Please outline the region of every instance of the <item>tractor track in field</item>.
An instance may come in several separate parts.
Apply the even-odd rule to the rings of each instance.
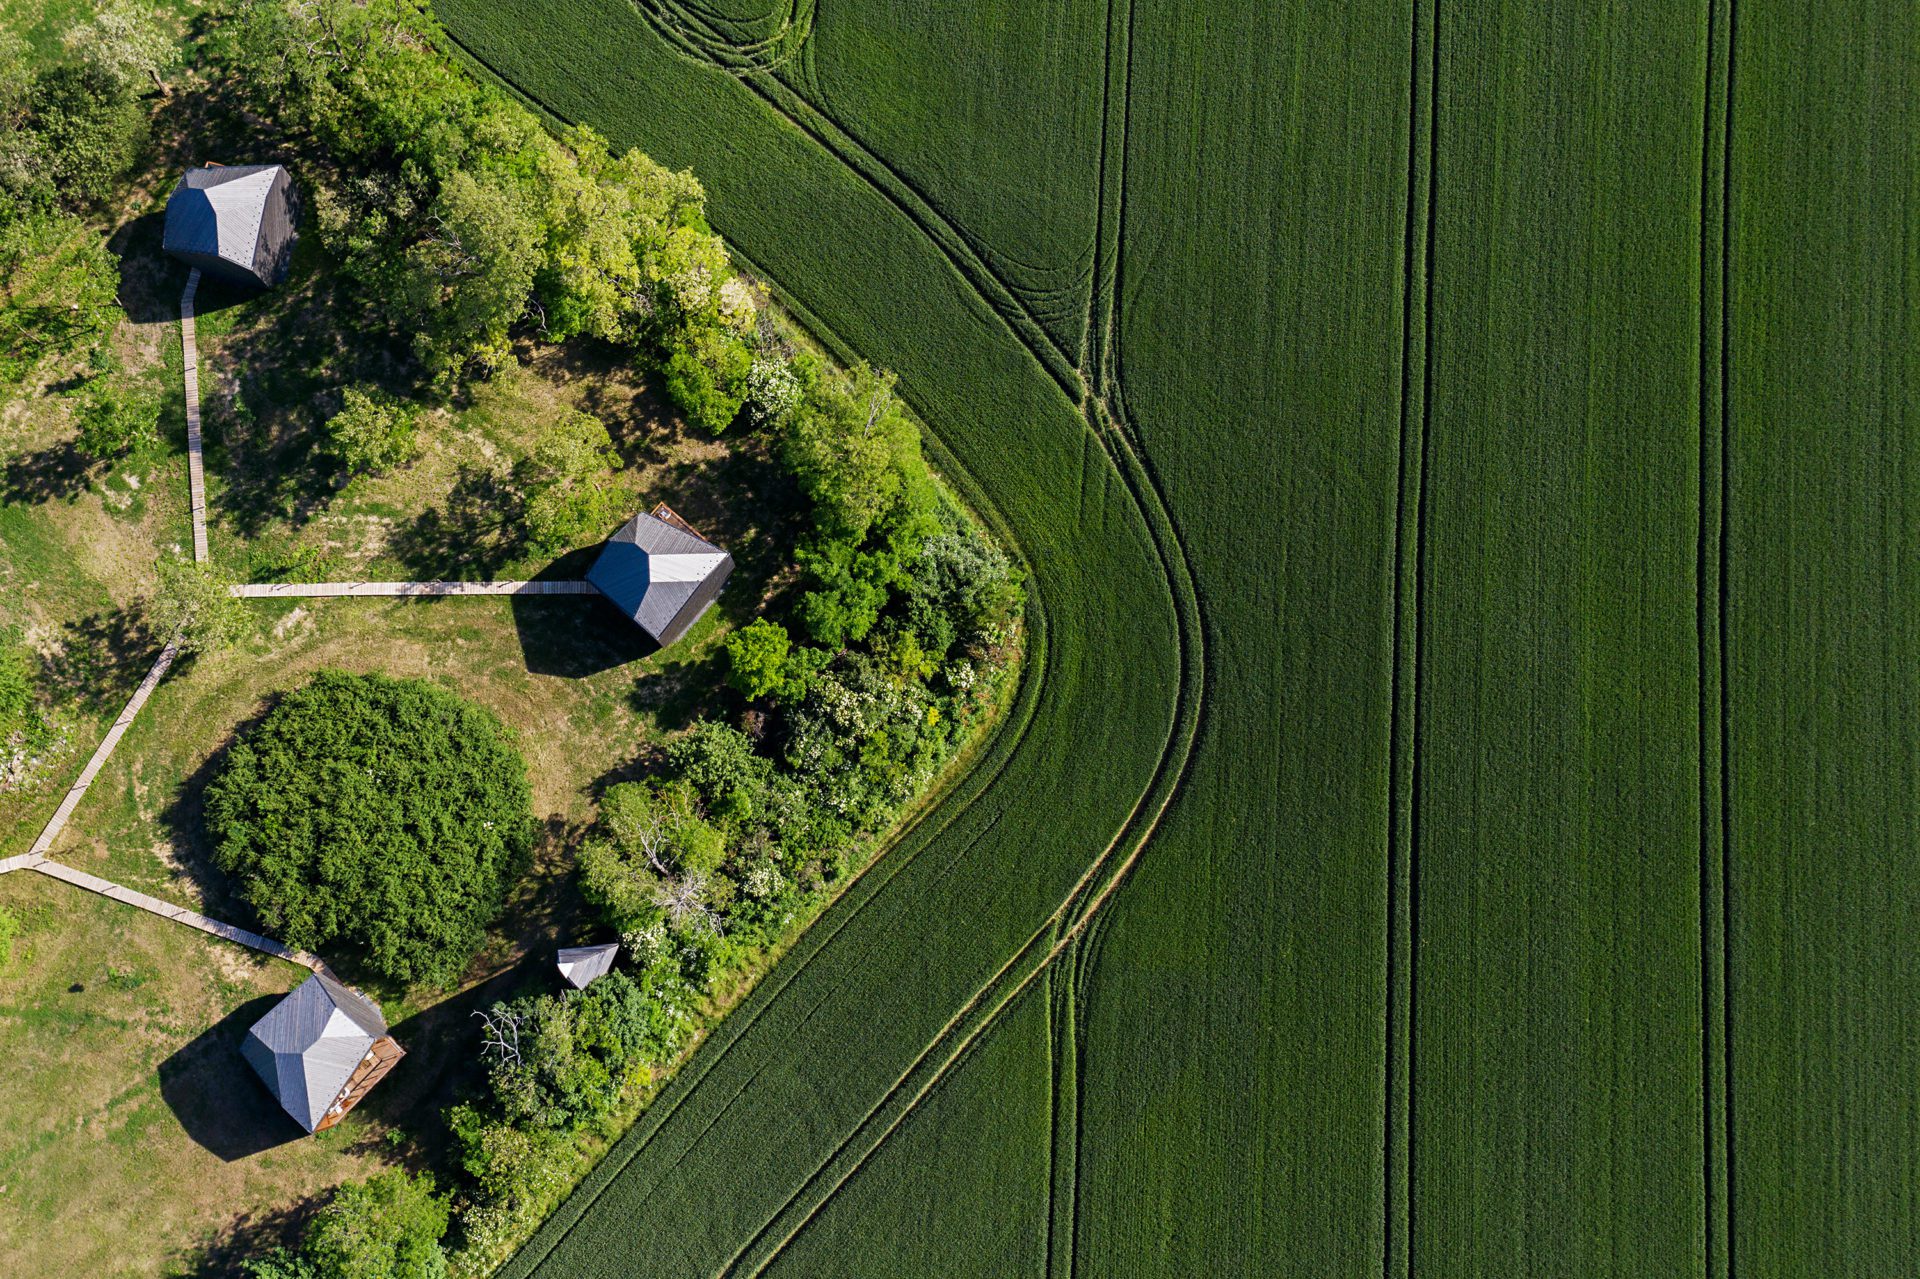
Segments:
[[[1729,399],[1731,180],[1735,0],[1708,0],[1706,7],[1706,57],[1702,129],[1700,217],[1699,468],[1696,598],[1700,824],[1700,981],[1704,1272],[1708,1279],[1731,1279],[1735,1274],[1733,1215],[1733,1050],[1730,948],[1732,922],[1730,709],[1726,692],[1730,675],[1724,634],[1728,610]]]
[[[1009,262],[1020,271],[1038,274],[1071,271],[1076,288],[1084,282],[1090,290],[1096,266],[1097,245],[1088,247],[1073,264],[1038,266],[1011,260],[945,214],[919,184],[858,138],[843,124],[771,68],[716,59],[706,47],[666,21],[652,5],[630,0],[636,12],[679,56],[729,74],[883,196],[930,238],[1051,374],[1070,399],[1080,400],[1087,388],[1079,375],[1077,356],[1067,351],[1048,329],[1025,294],[1036,292],[1012,281],[1000,263]],[[518,92],[537,102],[525,89],[502,76]],[[496,76],[501,75],[490,63],[480,60]]]
[[[767,106],[799,128],[902,213],[956,269],[1070,399],[1080,404],[1091,433],[1134,502],[1165,574],[1175,623],[1178,682],[1167,737],[1153,775],[1121,826],[1058,907],[1024,945],[957,1011],[882,1097],[723,1268],[724,1273],[759,1274],[970,1052],[1015,1001],[1067,953],[1123,885],[1186,777],[1204,717],[1205,639],[1190,561],[1162,493],[1125,414],[1116,372],[1095,374],[1108,394],[1102,399],[1089,397],[1086,372],[1069,364],[1063,352],[1002,279],[910,184],[873,156],[874,164],[912,194],[907,198],[833,146],[829,138],[783,109],[758,76],[739,76]],[[830,934],[823,935],[767,994],[696,1075],[687,1076],[671,1104],[651,1109],[633,1153],[620,1166],[629,1164],[724,1053],[886,883],[912,860],[896,862]],[[449,33],[462,53],[552,117],[564,118]],[[989,791],[1016,751],[999,751],[996,768],[935,831],[943,828]],[[1120,230],[1116,227],[1110,326],[1117,346]],[[617,1167],[598,1177],[598,1187],[570,1218],[568,1233],[617,1176]],[[1036,576],[1036,602],[1044,609],[1044,590]],[[956,859],[992,830],[990,826],[961,850]],[[1038,680],[1044,672],[1034,663],[1027,679]],[[1030,704],[1018,741],[1031,726]],[[917,825],[899,838],[916,838]],[[698,1146],[697,1135],[680,1157]],[[544,1260],[563,1233],[542,1252]]]
[[[1429,451],[1431,446],[1433,288],[1436,211],[1439,28],[1437,6],[1414,3],[1409,35],[1408,131],[1401,309],[1403,326],[1400,371],[1399,455],[1393,544],[1392,635],[1385,882],[1385,940],[1382,1169],[1382,1272],[1384,1279],[1402,1279],[1412,1271],[1413,1073],[1423,686],[1421,655],[1425,647]]]

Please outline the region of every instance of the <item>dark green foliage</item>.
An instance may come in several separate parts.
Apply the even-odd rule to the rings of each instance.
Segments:
[[[307,949],[347,948],[382,978],[442,987],[457,980],[529,857],[533,825],[524,764],[495,717],[429,682],[324,671],[284,698],[234,745],[207,793],[207,821],[221,865],[239,878],[242,893],[278,938]]]

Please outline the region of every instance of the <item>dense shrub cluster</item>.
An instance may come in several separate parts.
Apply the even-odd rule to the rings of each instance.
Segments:
[[[0,628],[0,794],[36,778],[46,754],[56,746],[61,735],[49,711],[38,677],[38,659],[23,641],[17,628]]]
[[[207,792],[207,823],[222,867],[238,876],[242,893],[279,938],[305,949],[346,947],[375,972],[395,982],[445,986],[458,979],[530,856],[533,822],[524,764],[494,716],[429,682],[323,671],[281,701],[234,745]]]
[[[297,1251],[282,1249],[243,1264],[242,1271],[249,1279],[443,1279],[448,1274],[448,1259],[440,1243],[450,1220],[446,1196],[436,1193],[434,1179],[428,1175],[413,1176],[397,1170],[340,1186],[308,1225]]]

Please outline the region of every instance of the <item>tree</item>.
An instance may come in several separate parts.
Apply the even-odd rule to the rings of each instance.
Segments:
[[[784,627],[765,618],[756,618],[752,623],[729,636],[726,645],[729,662],[729,682],[751,700],[773,695],[782,688],[791,645],[789,637]]]
[[[289,694],[235,743],[207,791],[206,820],[220,866],[237,876],[242,894],[279,938],[308,950],[345,947],[378,975],[396,982],[446,987],[461,975],[530,857],[534,824],[524,762],[494,715],[427,681],[323,671]]]
[[[65,37],[66,48],[83,61],[100,67],[129,90],[147,78],[162,92],[166,90],[162,75],[180,64],[181,48],[168,32],[155,11],[131,0],[114,0],[89,22],[72,29]]]
[[[403,308],[417,326],[416,351],[430,368],[451,373],[476,356],[486,363],[504,358],[510,326],[524,314],[538,263],[539,226],[516,186],[507,180],[478,176],[461,169],[448,178],[428,214],[429,234],[407,252],[399,294]]]
[[[732,633],[725,644],[729,662],[729,682],[751,700],[766,698],[779,702],[794,702],[804,697],[813,676],[831,660],[832,654],[823,650],[793,646],[785,626],[763,617]]]
[[[530,456],[517,468],[517,477],[525,497],[524,517],[529,547],[538,554],[555,555],[602,536],[617,514],[620,493],[608,482],[621,463],[606,428],[594,417],[577,411],[568,413],[542,436]]]
[[[176,641],[185,651],[213,651],[230,646],[246,631],[245,604],[230,593],[230,580],[210,562],[198,563],[173,554],[159,560],[157,588],[147,607],[147,622],[159,636]]]
[[[309,1226],[301,1250],[316,1279],[443,1279],[447,1272],[447,1258],[439,1242],[448,1228],[450,1213],[445,1197],[435,1193],[435,1182],[430,1174],[413,1175],[394,1169],[363,1181],[343,1184]]]
[[[72,208],[105,198],[115,181],[130,168],[149,131],[146,113],[128,86],[114,72],[91,62],[62,62],[37,74],[26,99],[26,129],[33,136],[32,151],[38,176],[48,194]]]
[[[702,718],[667,748],[668,765],[683,779],[722,817],[738,819],[751,815],[755,798],[765,786],[769,763],[754,752],[752,741],[745,734],[725,724]]]
[[[328,418],[325,428],[328,451],[351,472],[381,473],[406,464],[416,456],[418,449],[414,428],[415,415],[410,406],[379,393],[351,386],[343,394],[341,409]]]

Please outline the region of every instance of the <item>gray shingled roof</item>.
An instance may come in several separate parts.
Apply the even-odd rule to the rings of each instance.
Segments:
[[[375,1041],[387,1036],[387,1026],[378,1008],[355,991],[323,975],[317,973],[283,999],[247,1032],[241,1051],[288,1113],[310,1133],[317,1127]]]
[[[557,966],[562,976],[576,988],[584,988],[596,979],[609,971],[618,953],[618,946],[614,944],[559,949],[557,953]]]
[[[663,646],[676,641],[711,603],[733,569],[733,560],[724,550],[649,513],[641,513],[610,538],[589,573],[588,580]]]
[[[208,272],[244,282],[272,284],[284,269],[293,238],[286,174],[280,165],[204,166],[187,171],[168,200],[163,233],[163,250]]]

